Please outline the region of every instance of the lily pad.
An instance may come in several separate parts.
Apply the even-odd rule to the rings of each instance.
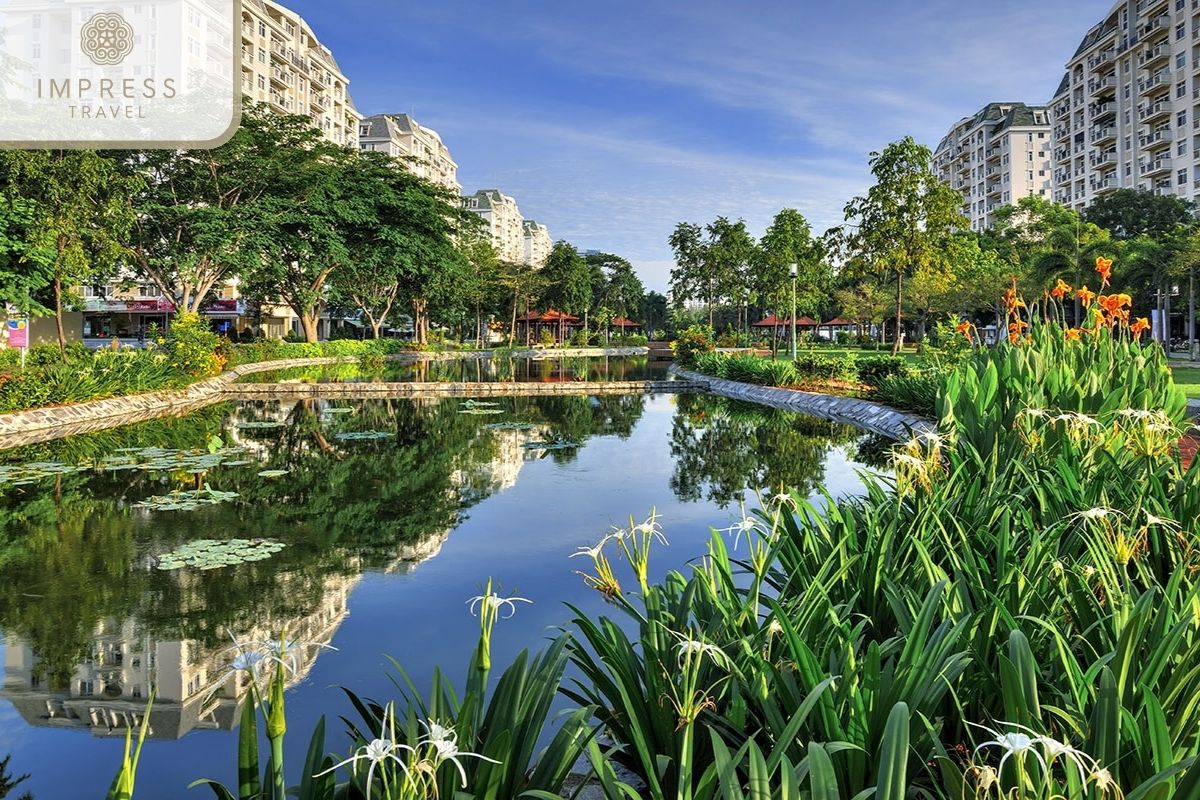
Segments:
[[[287,546],[278,541],[266,539],[257,539],[211,540],[207,539],[192,542],[184,545],[171,552],[160,555],[156,561],[156,568],[161,571],[174,571],[188,568],[203,571],[210,571],[240,564],[267,560]]]
[[[380,440],[393,438],[394,434],[390,432],[378,431],[360,431],[358,432],[342,432],[334,434],[334,438],[340,441],[359,441]]]
[[[526,450],[534,450],[557,451],[576,449],[581,448],[581,444],[570,441],[558,436],[555,440],[525,443],[522,447]]]
[[[265,470],[258,473],[258,477],[265,478],[277,478],[285,476],[289,474],[290,470]]]
[[[215,505],[231,501],[239,496],[237,492],[226,492],[215,490],[210,487],[206,486],[202,489],[190,491],[178,491],[165,495],[152,497],[135,504],[134,508],[156,511],[194,510],[203,506]]]
[[[503,422],[501,423],[495,423],[484,425],[485,429],[491,430],[512,431],[530,431],[534,430],[536,426],[531,423],[509,422]]]

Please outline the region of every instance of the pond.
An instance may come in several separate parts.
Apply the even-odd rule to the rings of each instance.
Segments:
[[[187,784],[202,776],[235,783],[235,721],[244,689],[226,675],[231,638],[265,638],[278,631],[338,648],[307,650],[288,694],[290,760],[296,764],[320,715],[330,716],[329,746],[345,748],[336,715],[350,712],[340,686],[383,700],[394,697],[387,657],[395,657],[424,689],[436,664],[458,680],[464,674],[478,628],[466,605],[492,578],[502,590],[534,601],[495,629],[494,663],[505,665],[523,648],[539,648],[569,616],[566,601],[591,614],[605,613],[604,600],[584,586],[569,555],[635,516],[640,521],[656,508],[670,545],[656,551],[651,566],[657,578],[703,554],[710,529],[732,526],[755,490],[793,486],[810,495],[824,484],[837,496],[861,491],[859,471],[877,458],[879,443],[848,427],[703,396],[632,395],[462,400],[246,402],[220,404],[192,414],[0,454],[0,619],[6,680],[0,699],[0,758],[11,753],[10,773],[33,775],[22,787],[39,800],[101,795],[119,763],[125,729],[154,686],[158,699],[138,781],[138,798],[185,798]]]

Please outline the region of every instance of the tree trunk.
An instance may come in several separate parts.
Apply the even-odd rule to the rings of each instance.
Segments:
[[[317,328],[319,313],[315,310],[300,313],[300,318],[301,326],[307,343],[317,343],[319,340]]]
[[[512,308],[510,331],[508,339],[509,341],[509,346],[515,346],[516,340],[516,322],[518,310],[519,295],[515,291]]]
[[[62,360],[66,362],[66,338],[63,324],[62,285],[61,277],[58,271],[56,270],[53,284],[54,288],[54,296],[57,334]]]
[[[903,272],[897,272],[896,314],[895,325],[896,325],[895,340],[892,351],[893,355],[899,355],[902,348],[902,310],[903,288]]]
[[[381,333],[382,321],[377,322],[372,322],[371,324],[373,339],[377,340],[381,338]]]

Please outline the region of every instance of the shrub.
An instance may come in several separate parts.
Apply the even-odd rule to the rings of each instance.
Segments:
[[[555,338],[552,332],[544,328],[540,330],[539,339],[540,344],[546,347],[552,347],[555,343]]]
[[[878,380],[871,396],[874,400],[893,407],[926,416],[932,417],[936,411],[937,398],[943,382],[943,376],[934,370],[916,373],[888,375]]]
[[[715,352],[697,354],[695,359],[694,368],[701,373],[724,379],[728,379],[727,363],[729,359],[723,354]]]
[[[860,382],[873,386],[883,379],[888,377],[905,375],[909,369],[908,361],[901,356],[881,355],[861,357],[857,359],[857,375]]]
[[[799,382],[799,377],[792,362],[784,360],[770,360],[762,359],[764,384],[779,387],[793,386]]]
[[[225,361],[217,352],[220,338],[198,314],[186,313],[178,316],[170,328],[166,346],[169,357],[173,367],[185,375],[196,378],[204,378],[218,374],[224,366]]]
[[[726,379],[743,383],[760,384],[765,382],[766,373],[763,367],[764,360],[756,356],[750,355],[734,355],[728,357],[725,364]]]
[[[854,380],[857,376],[855,358],[849,355],[843,356],[829,356],[813,353],[800,353],[797,358],[794,365],[796,375],[801,379],[822,380]]]
[[[684,366],[693,366],[697,355],[714,351],[715,347],[712,330],[705,326],[691,326],[681,334],[673,344],[673,348],[676,359]]]

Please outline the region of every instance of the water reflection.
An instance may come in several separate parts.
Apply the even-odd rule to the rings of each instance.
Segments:
[[[231,636],[261,640],[282,629],[292,638],[329,644],[351,612],[350,596],[367,573],[401,575],[438,556],[452,535],[486,499],[511,491],[535,461],[570,467],[595,440],[604,439],[632,463],[589,466],[587,493],[603,499],[612,482],[602,470],[626,471],[670,448],[670,490],[681,503],[728,506],[748,490],[789,486],[808,494],[823,482],[831,446],[853,458],[863,437],[851,428],[702,396],[659,397],[631,396],[501,398],[484,410],[453,399],[226,403],[178,420],[161,420],[0,454],[3,463],[53,462],[88,466],[84,472],[53,475],[28,486],[0,486],[0,628],[6,636],[4,695],[28,725],[77,729],[108,737],[138,723],[150,690],[158,694],[150,728],[157,739],[178,738],[192,730],[230,729],[248,688],[226,675]],[[288,546],[269,560],[208,571],[167,572],[156,568],[156,557],[194,540],[268,536]],[[204,471],[110,470],[114,452],[146,448],[231,452],[225,464]],[[184,512],[156,512],[134,507],[143,499],[199,484],[240,495],[235,502]],[[558,437],[581,445],[578,449],[547,451],[531,446]],[[617,517],[632,510],[619,495],[605,501]],[[295,681],[302,681],[321,651],[312,647]],[[652,406],[656,420],[665,412],[664,428],[642,424]],[[555,498],[546,495],[526,514],[554,506]],[[611,520],[585,520],[600,532]],[[283,478],[262,477],[266,470],[287,471]]]

